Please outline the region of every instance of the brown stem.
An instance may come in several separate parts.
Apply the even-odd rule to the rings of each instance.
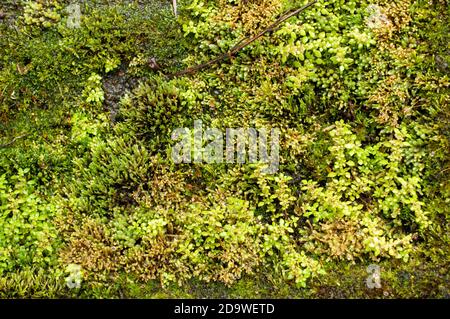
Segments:
[[[4,144],[2,144],[1,143],[0,148],[5,148],[13,144],[19,139],[23,138],[29,135],[30,134],[24,134],[13,138],[11,141]]]

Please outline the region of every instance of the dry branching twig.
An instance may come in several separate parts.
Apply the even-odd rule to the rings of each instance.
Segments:
[[[252,37],[248,37],[244,38],[237,43],[234,47],[227,52],[205,63],[200,64],[172,74],[166,75],[170,78],[178,77],[189,74],[193,74],[201,70],[209,67],[222,61],[229,59],[239,51],[246,47],[266,34],[273,31],[277,30],[278,26],[290,18],[297,15],[311,6],[315,4],[318,0],[315,0],[301,7],[296,9],[292,9],[282,14],[275,22],[265,29],[256,35]]]

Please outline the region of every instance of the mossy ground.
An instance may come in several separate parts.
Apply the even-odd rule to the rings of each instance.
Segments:
[[[68,13],[64,10],[71,1],[40,0],[28,2],[7,0],[0,3],[0,297],[76,298],[448,298],[450,293],[449,256],[449,95],[449,6],[448,1],[319,1],[313,9],[283,25],[279,30],[240,52],[234,59],[193,75],[170,80],[166,75],[210,59],[232,47],[239,38],[265,28],[283,10],[301,5],[303,1],[242,1],[180,2],[180,17],[174,18],[168,1],[82,1],[81,28],[67,28]],[[258,175],[253,168],[222,165],[176,166],[166,160],[172,128],[189,126],[197,119],[221,128],[241,126],[282,127],[281,170],[274,178]],[[84,277],[80,289],[69,289],[65,282],[68,264],[81,264]],[[370,263],[380,266],[381,288],[369,289],[366,283]],[[369,30],[366,19],[390,23]],[[371,4],[383,9],[376,18],[368,8]],[[223,235],[228,241],[217,237],[227,224],[234,226]],[[236,234],[245,234],[241,241]]]

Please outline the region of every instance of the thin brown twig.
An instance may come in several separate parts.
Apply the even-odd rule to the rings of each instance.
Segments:
[[[172,74],[166,75],[170,78],[182,76],[188,74],[192,74],[209,67],[221,61],[229,59],[239,51],[246,47],[266,34],[266,33],[274,31],[279,25],[287,20],[292,17],[297,15],[311,6],[315,4],[318,0],[313,0],[313,1],[297,9],[293,9],[289,10],[281,15],[277,20],[268,27],[256,35],[252,37],[247,37],[242,39],[231,49],[227,52],[205,63],[200,64]]]

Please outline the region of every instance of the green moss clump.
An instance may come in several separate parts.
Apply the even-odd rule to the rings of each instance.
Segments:
[[[153,1],[144,7],[139,1],[86,1],[80,8],[79,26],[72,23],[74,11],[65,9],[69,1],[42,0],[15,5],[7,0],[0,7],[7,16],[0,23],[0,297],[161,298],[183,297],[348,298],[448,298],[449,188],[449,42],[448,6],[445,1],[322,1],[237,53],[232,59],[180,78],[168,76],[189,66],[204,63],[231,49],[243,37],[257,34],[285,10],[301,4],[283,0],[194,2],[179,4],[180,15],[175,19],[167,2]],[[192,126],[197,118],[210,127],[221,129],[243,127],[280,129],[280,165],[276,175],[263,174],[261,165],[213,164],[174,164],[170,158],[173,129]],[[367,284],[372,266],[379,266],[379,288]],[[76,275],[81,287],[66,285]]]

